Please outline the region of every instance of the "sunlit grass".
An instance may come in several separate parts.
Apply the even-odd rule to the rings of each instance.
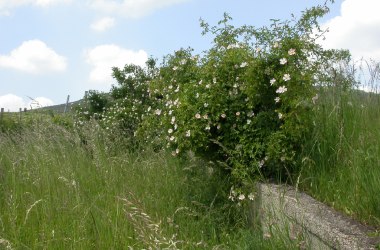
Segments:
[[[100,128],[93,123],[80,133],[46,122],[30,128],[26,128],[14,134],[0,134],[0,248],[5,247],[12,249],[127,249],[131,247],[135,249],[149,248],[158,249],[279,249],[292,243],[273,239],[265,240],[259,230],[249,230],[245,209],[231,205],[227,199],[228,188],[225,184],[226,180],[213,165],[196,158],[190,154],[184,159],[179,159],[164,151],[157,152],[147,147],[136,152],[128,150],[122,140],[110,142]]]
[[[321,90],[319,103],[315,115],[314,137],[310,142],[308,155],[311,160],[311,164],[303,170],[302,177],[303,181],[302,186],[315,197],[343,212],[368,224],[380,227],[380,109],[380,95],[354,90],[344,91],[332,87]]]

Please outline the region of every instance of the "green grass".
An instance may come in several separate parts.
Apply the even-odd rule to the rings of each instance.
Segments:
[[[5,112],[1,114],[0,119],[0,132],[7,133],[11,132],[20,131],[25,128],[29,127],[39,126],[39,124],[43,124],[48,121],[52,122],[56,124],[68,127],[72,127],[73,123],[72,119],[73,113],[69,113],[63,114],[56,111],[52,109],[51,110],[46,108],[40,109],[30,110],[26,112]]]
[[[178,249],[297,249],[297,243],[278,235],[266,240],[258,228],[252,229],[248,223],[247,206],[233,206],[227,199],[229,190],[228,179],[220,173],[217,166],[201,160],[190,154],[184,159],[175,158],[165,151],[157,152],[147,147],[131,151],[121,137],[115,136],[113,141],[95,124],[91,124],[79,132],[74,131],[65,117],[40,115],[30,117],[29,126],[24,126],[20,129],[11,129],[0,135],[0,249],[8,246],[14,249],[122,249],[163,248],[175,245]],[[368,94],[357,91],[343,91],[331,88],[321,90],[314,118],[315,123],[313,137],[305,152],[305,164],[299,179],[300,187],[316,198],[369,225],[380,228],[380,115],[380,95]]]
[[[156,152],[147,148],[132,153],[122,141],[109,141],[100,128],[92,124],[78,133],[48,122],[35,126],[29,127],[15,133],[0,133],[0,248],[19,249],[127,249],[131,247],[135,249],[149,248],[192,249],[290,249],[295,243],[278,238],[264,239],[260,230],[251,230],[247,224],[246,207],[231,206],[227,199],[228,193],[226,181],[217,168],[189,154],[186,159],[175,158],[165,151]]]
[[[380,95],[372,93],[365,93],[357,90],[345,91],[332,87],[331,88],[321,89],[320,98],[314,118],[315,124],[313,137],[307,150],[308,164],[301,174],[301,187],[312,194],[316,198],[353,217],[367,224],[380,228],[380,108]]]

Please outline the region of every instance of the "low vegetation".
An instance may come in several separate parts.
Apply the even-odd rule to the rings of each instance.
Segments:
[[[379,63],[371,63],[369,69],[364,72],[368,82],[363,85],[373,92],[366,92],[355,89],[346,89],[340,80],[333,86],[321,89],[317,107],[313,115],[314,124],[313,135],[305,155],[305,165],[299,176],[300,186],[318,199],[367,224],[380,228],[380,198],[378,194],[380,190],[380,129],[379,125],[380,119],[380,95],[376,93],[380,78]]]
[[[148,248],[157,249],[271,249],[295,243],[278,240],[264,240],[260,231],[248,231],[245,207],[232,206],[225,199],[229,191],[225,187],[226,179],[215,166],[189,154],[183,159],[173,158],[169,151],[154,151],[148,148],[132,152],[121,142],[109,141],[106,132],[94,123],[87,126],[78,133],[51,123],[45,123],[41,126],[25,129],[20,134],[0,134],[0,195],[2,199],[0,206],[0,248],[17,249],[123,249],[131,248],[136,249]]]
[[[113,75],[118,83],[108,94],[90,90],[82,102],[75,107],[75,113],[61,115],[45,110],[25,118],[4,116],[0,124],[0,209],[0,247],[11,249],[93,249],[285,249],[299,248],[299,242],[280,235],[263,235],[255,220],[249,216],[249,207],[255,198],[255,182],[260,181],[282,182],[293,185],[364,223],[380,228],[380,162],[379,95],[357,90],[357,73],[349,70],[350,57],[347,51],[325,50],[316,42],[315,31],[319,29],[317,19],[327,13],[328,9],[326,5],[306,10],[299,20],[281,22],[275,19],[271,26],[258,29],[250,26],[236,27],[230,24],[231,18],[227,15],[214,27],[202,21],[203,32],[214,35],[213,47],[201,55],[195,55],[191,49],[181,49],[163,59],[159,67],[156,59],[148,59],[145,68],[133,65],[113,69]],[[379,64],[373,62],[371,81],[373,87],[379,82]]]

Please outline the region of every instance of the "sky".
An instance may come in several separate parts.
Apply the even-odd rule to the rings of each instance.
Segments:
[[[86,90],[109,91],[111,86],[117,82],[111,77],[113,67],[122,67],[126,64],[131,63],[143,66],[148,57],[156,58],[160,62],[162,57],[181,48],[192,47],[197,54],[211,47],[211,37],[201,35],[200,18],[213,25],[223,18],[223,13],[228,13],[233,19],[232,23],[236,26],[247,24],[259,27],[270,24],[270,19],[290,19],[292,13],[299,17],[304,9],[322,3],[326,0],[151,0],[0,0],[0,106],[7,111],[16,111],[20,108],[29,108],[33,99],[44,106],[65,103],[69,94],[70,101],[81,100]],[[330,13],[321,20],[323,27],[330,28],[323,43],[326,48],[349,49],[354,58],[370,58],[380,61],[380,16],[378,12],[380,5],[380,0],[335,0]]]

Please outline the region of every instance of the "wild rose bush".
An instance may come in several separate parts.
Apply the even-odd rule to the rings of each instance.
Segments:
[[[76,109],[76,125],[82,125],[84,121],[92,119],[98,120],[100,125],[111,134],[115,133],[119,134],[121,131],[124,136],[133,137],[137,129],[144,117],[149,111],[148,107],[151,106],[155,99],[150,97],[148,90],[149,82],[154,76],[156,69],[155,64],[155,60],[149,59],[146,63],[146,68],[135,65],[127,65],[122,69],[115,67],[113,69],[113,76],[118,82],[118,86],[112,86],[110,93],[100,93],[97,91],[89,91],[84,100]]]
[[[308,137],[312,124],[310,112],[317,97],[315,87],[323,76],[324,68],[332,64],[336,60],[343,58],[344,54],[337,51],[324,51],[315,41],[315,30],[318,26],[316,19],[326,13],[326,7],[318,7],[307,10],[298,22],[282,22],[274,21],[270,28],[256,29],[250,26],[236,28],[229,24],[230,18],[227,14],[218,26],[210,27],[203,22],[204,34],[211,32],[215,37],[213,47],[202,55],[192,55],[191,49],[178,51],[164,61],[157,76],[150,83],[151,92],[157,93],[163,97],[155,110],[151,110],[151,117],[155,120],[152,130],[159,128],[157,133],[168,147],[172,149],[174,156],[189,149],[214,160],[222,160],[228,164],[232,178],[238,183],[242,183],[256,176],[272,177],[282,174],[289,177],[296,170],[303,143]]]
[[[86,122],[93,118],[97,119],[101,119],[103,114],[110,102],[110,101],[106,94],[95,90],[91,90],[86,93],[86,94],[81,103],[74,107],[74,111],[76,112],[76,118],[75,125],[78,126],[82,126]]]
[[[182,49],[164,58],[162,64],[158,67],[151,63],[147,70],[126,65],[124,71],[114,68],[114,76],[121,85],[112,89],[113,96],[121,109],[110,109],[104,114],[105,120],[125,123],[128,131],[140,140],[170,148],[174,157],[189,150],[215,161],[225,162],[227,171],[235,188],[231,199],[243,197],[239,189],[257,178],[273,178],[279,175],[291,177],[299,165],[303,142],[308,139],[312,124],[310,113],[316,100],[316,86],[326,78],[326,69],[333,66],[335,61],[346,57],[346,54],[338,51],[325,51],[316,42],[317,19],[325,14],[328,10],[324,5],[306,10],[298,21],[279,22],[275,20],[270,26],[258,29],[251,26],[235,27],[230,24],[230,18],[227,14],[216,26],[211,27],[202,20],[203,34],[211,33],[214,37],[213,46],[201,55],[193,55],[192,49]]]
[[[123,131],[124,135],[129,137],[133,137],[138,127],[146,115],[149,111],[148,107],[152,105],[153,100],[149,94],[149,82],[156,74],[155,60],[149,59],[146,63],[146,67],[144,68],[134,65],[126,65],[123,69],[113,68],[113,77],[118,81],[118,86],[113,86],[110,93],[111,98],[114,100],[113,105],[105,112],[103,121],[102,122],[105,128],[111,132]]]

